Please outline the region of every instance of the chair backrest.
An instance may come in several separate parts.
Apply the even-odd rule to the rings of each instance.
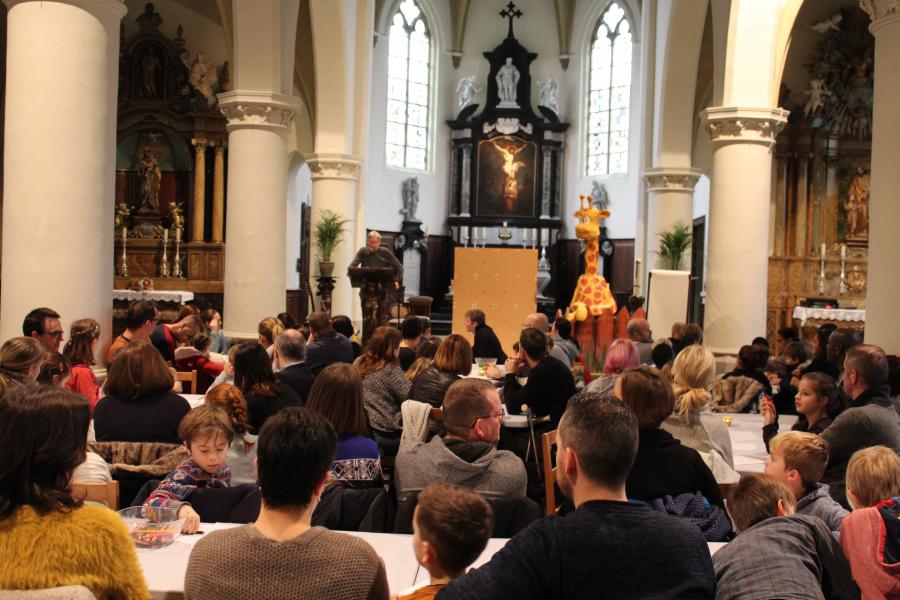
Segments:
[[[72,483],[71,488],[75,497],[83,500],[101,503],[103,503],[113,510],[118,510],[119,502],[119,482],[114,480],[104,483]]]
[[[541,449],[543,469],[543,475],[545,487],[545,506],[547,515],[555,515],[557,508],[555,495],[556,467],[553,466],[552,447],[557,444],[557,429],[541,434]]]
[[[191,387],[190,392],[183,390],[183,393],[187,393],[196,394],[198,387],[198,374],[197,370],[193,370],[187,372],[177,371],[177,380],[183,383],[190,383]]]

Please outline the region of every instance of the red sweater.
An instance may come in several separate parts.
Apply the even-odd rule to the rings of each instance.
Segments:
[[[94,372],[89,366],[83,365],[73,365],[70,377],[66,384],[66,388],[87,398],[89,402],[91,415],[92,414],[98,401],[99,387]]]
[[[197,390],[193,390],[193,394],[204,394],[214,380],[223,371],[223,366],[210,361],[208,357],[191,347],[182,347],[175,350],[175,368],[179,371],[191,371],[196,370],[198,374]]]
[[[850,564],[853,577],[859,586],[863,600],[890,599],[900,598],[900,562],[890,562],[897,560],[897,553],[900,548],[900,520],[897,515],[900,508],[900,497],[882,502],[874,507],[855,510],[845,517],[841,525],[840,542]]]

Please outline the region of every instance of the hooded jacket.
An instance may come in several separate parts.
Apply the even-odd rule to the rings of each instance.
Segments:
[[[888,599],[900,598],[900,496],[884,501],[873,507],[855,510],[844,519],[841,530],[840,543],[850,563],[852,574],[860,588],[863,600]]]

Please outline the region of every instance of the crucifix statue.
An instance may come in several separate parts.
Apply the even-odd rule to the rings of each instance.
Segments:
[[[522,11],[518,9],[514,3],[510,1],[504,10],[499,13],[501,17],[509,19],[508,30],[508,38],[514,38],[513,29],[513,22],[514,18],[519,18],[523,15]]]

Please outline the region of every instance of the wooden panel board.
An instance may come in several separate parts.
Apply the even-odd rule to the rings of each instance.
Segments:
[[[469,341],[473,343],[473,334],[465,332],[464,319],[465,312],[472,308],[479,308],[486,313],[486,322],[496,333],[507,354],[512,354],[512,346],[518,339],[524,317],[536,310],[536,283],[538,255],[536,250],[504,248],[457,248],[454,257],[454,296],[452,326],[452,332],[466,335]]]

